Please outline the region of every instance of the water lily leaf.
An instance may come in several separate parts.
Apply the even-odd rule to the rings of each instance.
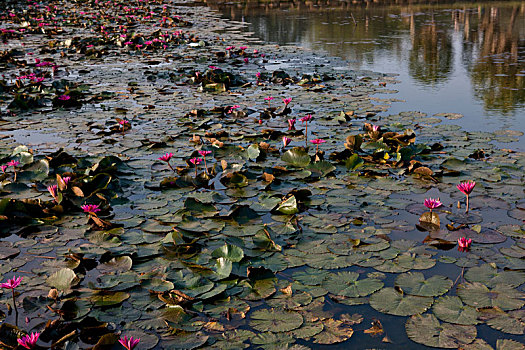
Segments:
[[[408,273],[399,275],[396,279],[395,285],[403,290],[404,293],[421,296],[438,296],[444,294],[449,290],[453,283],[451,280],[443,276],[438,275],[434,275],[425,280],[424,275],[419,272],[408,272]]]
[[[221,258],[221,257],[229,260],[232,262],[239,262],[243,259],[244,255],[244,253],[242,249],[234,245],[228,244],[224,244],[224,245],[214,250],[211,255],[215,258]]]
[[[310,157],[303,147],[295,147],[287,151],[282,155],[281,159],[285,162],[295,167],[301,168],[305,168],[309,165],[311,161]]]
[[[141,284],[143,288],[150,290],[154,292],[165,292],[174,289],[174,285],[172,282],[164,280],[160,278],[152,278],[144,281]]]
[[[233,268],[233,264],[231,260],[230,260],[226,258],[222,257],[217,259],[216,264],[216,270],[215,268],[216,273],[221,277],[219,278],[225,278],[229,277],[231,273]]]
[[[344,271],[336,274],[332,274],[328,275],[321,286],[331,293],[342,296],[355,298],[356,297],[360,297],[368,295],[382,288],[384,284],[380,279],[368,278],[358,280],[359,276],[357,272]]]
[[[479,323],[478,318],[479,314],[476,308],[463,304],[458,296],[443,296],[436,300],[432,308],[433,312],[440,320],[451,323],[465,325],[475,325]]]
[[[319,177],[323,177],[334,171],[336,168],[330,162],[326,161],[320,161],[309,164],[306,169],[313,173],[311,174]]]
[[[358,156],[358,154],[354,154],[347,159],[346,158],[345,164],[346,168],[350,171],[354,171],[359,168],[363,166],[365,164],[363,159]]]
[[[287,332],[299,328],[303,323],[303,318],[300,313],[289,311],[281,311],[274,309],[266,310],[268,309],[264,309],[253,312],[250,317],[250,326],[259,331],[264,332],[268,331],[277,332]]]
[[[69,290],[81,280],[77,276],[74,271],[68,268],[62,268],[47,278],[46,282],[48,286],[53,287],[61,291],[65,291]]]
[[[257,334],[251,339],[251,343],[259,347],[257,348],[272,350],[276,350],[284,348],[289,349],[289,344],[296,342],[291,335],[283,333],[277,333],[267,332],[265,333],[261,333]]]
[[[247,149],[247,152],[248,158],[253,160],[257,159],[258,156],[259,158],[260,152],[259,145],[255,144],[251,144]]]
[[[519,271],[506,270],[498,272],[497,268],[489,264],[484,264],[482,265],[473,267],[467,270],[465,274],[465,278],[470,282],[478,282],[484,284],[490,288],[494,288],[497,284],[506,284],[512,287],[516,287],[521,285],[521,284],[525,283],[525,272]]]
[[[293,195],[288,198],[280,203],[277,209],[280,212],[286,215],[290,215],[298,213],[298,209],[296,197]]]
[[[496,343],[496,350],[525,350],[525,345],[516,341],[509,339],[498,339]]]
[[[525,310],[518,310],[506,312],[498,308],[485,308],[480,310],[481,319],[485,320],[488,325],[493,328],[503,332],[512,334],[516,334],[520,335],[525,333]]]
[[[281,308],[289,310],[293,310],[305,305],[308,305],[313,299],[311,295],[305,292],[295,292],[288,294],[284,293],[267,300],[268,305],[272,307],[277,309]]]
[[[439,215],[435,212],[424,212],[419,219],[419,225],[425,229],[429,231],[436,231],[440,229],[440,220]]]
[[[161,348],[166,349],[174,349],[189,350],[198,348],[205,344],[208,340],[209,336],[204,334],[201,332],[178,332],[173,336],[163,336],[160,344]]]
[[[516,290],[510,286],[502,284],[498,284],[492,289],[478,282],[466,283],[458,285],[457,289],[457,293],[464,303],[477,308],[488,307],[498,307],[504,310],[512,310],[521,308],[525,303],[525,293]]]
[[[130,270],[132,266],[132,259],[128,256],[122,256],[120,257],[112,258],[111,260],[103,264],[98,265],[97,268],[102,274],[109,273],[122,273]]]
[[[425,315],[414,315],[407,321],[405,326],[408,337],[413,341],[427,346],[439,348],[457,348],[464,344],[468,344],[474,341],[477,335],[477,331],[475,326],[456,325],[447,323],[440,323],[433,314],[427,314]]]
[[[370,306],[379,311],[384,313],[401,316],[406,316],[425,312],[433,303],[433,297],[424,297],[408,295],[402,293],[392,288],[385,288],[373,294],[370,298]]]
[[[338,343],[343,342],[351,338],[354,332],[348,323],[338,320],[328,319],[323,321],[324,330],[316,335],[314,339],[314,343],[319,344],[334,344]]]
[[[295,281],[298,281],[304,284],[313,286],[320,285],[329,274],[329,272],[325,270],[316,269],[312,268],[306,268],[306,269],[299,271],[294,272],[292,276]]]
[[[93,303],[95,307],[105,307],[110,306],[117,305],[128,299],[130,296],[128,293],[122,292],[98,291],[91,296],[89,300]]]
[[[484,219],[479,215],[472,213],[457,213],[455,214],[449,214],[445,217],[450,221],[459,224],[474,224],[481,223]]]

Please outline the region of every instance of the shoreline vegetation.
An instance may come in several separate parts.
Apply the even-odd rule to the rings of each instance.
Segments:
[[[146,0],[49,0],[38,2],[6,2],[0,13],[0,103],[0,230],[2,237],[0,244],[0,348],[114,349],[218,349],[235,348],[290,349],[368,347],[399,348],[525,349],[522,339],[525,329],[525,248],[524,153],[496,148],[490,142],[515,139],[516,133],[469,132],[443,121],[457,117],[448,111],[432,116],[410,111],[388,116],[388,108],[395,98],[378,98],[373,95],[395,93],[396,76],[348,69],[344,60],[296,47],[268,45],[242,31],[242,23],[224,20],[213,9],[190,2]]]

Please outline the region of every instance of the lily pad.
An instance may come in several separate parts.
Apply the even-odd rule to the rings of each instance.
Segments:
[[[451,280],[443,276],[438,275],[434,275],[425,280],[424,275],[419,272],[408,272],[408,273],[399,275],[396,279],[395,285],[402,289],[405,293],[413,295],[424,296],[438,296],[447,292],[451,287],[453,283]]]
[[[273,309],[269,310],[266,309],[253,312],[250,317],[250,326],[259,331],[264,332],[268,331],[277,332],[287,332],[299,328],[303,323],[303,318],[300,313],[289,311],[281,311]]]
[[[393,288],[385,288],[373,294],[370,298],[370,306],[379,311],[385,313],[400,316],[407,316],[422,313],[428,309],[433,304],[433,297],[423,297],[403,294],[403,293]]]
[[[357,272],[344,271],[336,274],[332,274],[328,275],[321,286],[331,293],[338,295],[352,298],[366,296],[382,288],[384,284],[380,279],[368,278],[358,280],[359,276]]]
[[[479,323],[478,318],[479,314],[476,308],[463,304],[460,298],[456,296],[444,296],[438,299],[437,299],[432,308],[433,312],[440,320],[451,323],[465,325],[475,325]]]
[[[413,341],[427,346],[439,348],[457,348],[464,344],[469,344],[475,340],[477,333],[476,326],[468,326],[445,323],[440,323],[433,314],[427,314],[425,315],[414,315],[407,321],[405,326],[408,337]]]
[[[477,308],[490,307],[498,307],[504,310],[513,310],[521,308],[525,303],[525,294],[507,285],[501,284],[496,285],[494,288],[490,289],[486,286],[478,282],[466,283],[458,285],[457,289],[457,293],[464,303]]]

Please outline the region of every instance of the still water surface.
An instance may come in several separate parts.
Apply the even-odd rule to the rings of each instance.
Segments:
[[[316,50],[322,50],[347,60],[351,69],[366,69],[399,74],[400,83],[390,87],[399,91],[395,98],[407,100],[402,103],[394,103],[388,113],[412,110],[421,111],[430,115],[435,113],[450,112],[463,114],[464,118],[452,121],[471,131],[490,131],[508,129],[525,132],[525,1],[451,3],[436,5],[425,4],[391,5],[386,0],[373,4],[354,4],[338,1],[264,2],[217,3],[208,1],[208,5],[234,20],[246,22],[247,29],[263,40],[282,45],[292,44]],[[521,137],[520,141],[502,146],[525,151],[525,138]]]

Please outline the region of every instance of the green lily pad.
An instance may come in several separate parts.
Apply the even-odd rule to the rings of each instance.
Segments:
[[[344,271],[336,274],[332,274],[328,275],[321,286],[331,293],[347,297],[353,297],[351,298],[366,296],[382,288],[384,284],[380,279],[368,278],[358,280],[359,276],[357,272]]]
[[[277,332],[287,332],[299,328],[303,323],[303,318],[300,313],[289,311],[281,311],[273,309],[269,310],[266,309],[253,312],[250,317],[250,326],[259,331],[264,332],[268,331]]]
[[[478,318],[479,314],[476,308],[463,304],[460,298],[456,296],[443,296],[436,300],[432,308],[433,312],[440,320],[451,323],[465,325],[475,325],[479,323]]]
[[[281,159],[285,162],[295,167],[301,168],[305,168],[309,165],[311,161],[310,157],[304,148],[299,147],[295,147],[287,151],[282,155]]]
[[[114,258],[103,264],[98,265],[97,268],[101,273],[122,273],[130,270],[132,266],[132,259],[128,256],[123,256]]]
[[[74,271],[68,268],[62,268],[47,278],[46,282],[49,286],[57,289],[58,290],[65,291],[70,290],[74,286],[78,284],[80,280],[77,276]]]
[[[232,262],[239,262],[243,259],[244,255],[244,253],[242,249],[236,246],[229,244],[224,244],[224,245],[214,250],[211,255],[215,258],[219,258],[221,257],[229,260]]]
[[[494,288],[497,284],[506,284],[512,287],[516,287],[521,285],[521,284],[525,283],[525,272],[519,271],[506,270],[498,272],[497,268],[490,264],[484,264],[482,265],[473,267],[467,270],[465,274],[465,278],[470,282],[478,282],[484,284],[490,288]]]
[[[396,279],[395,285],[403,290],[404,293],[420,296],[438,296],[447,292],[451,287],[453,283],[451,280],[443,276],[437,275],[432,276],[428,279],[425,280],[424,275],[419,272],[408,272],[408,273],[399,275]]]
[[[100,291],[95,293],[94,293],[90,300],[94,305],[96,307],[105,307],[110,306],[117,305],[128,299],[131,296],[127,293],[123,292],[118,292]]]
[[[498,339],[496,343],[496,350],[525,350],[525,345],[516,341],[509,339]]]
[[[324,345],[340,343],[345,341],[351,338],[354,332],[354,331],[349,324],[339,320],[328,319],[323,321],[324,330],[316,335],[314,338],[314,343],[319,344],[324,344]]]
[[[298,213],[297,201],[295,195],[294,197],[293,195],[288,198],[280,203],[277,209],[281,213],[286,215],[290,215]]]
[[[506,312],[498,308],[487,308],[481,310],[480,314],[482,319],[486,321],[487,325],[495,329],[506,333],[513,334],[521,335],[525,333],[525,310],[520,310],[510,311]]]
[[[507,285],[501,284],[496,285],[493,289],[490,289],[486,286],[478,282],[466,283],[458,285],[457,289],[457,293],[464,303],[477,308],[490,307],[498,307],[504,310],[513,310],[521,308],[525,303],[525,294]]]
[[[379,311],[385,313],[400,316],[407,316],[422,313],[428,309],[433,304],[433,297],[423,297],[410,295],[406,295],[392,288],[385,288],[373,294],[370,298],[370,306]]]
[[[477,333],[476,326],[468,326],[445,323],[440,323],[433,314],[427,314],[425,315],[414,315],[407,321],[405,326],[408,337],[413,341],[427,346],[439,348],[457,348],[464,344],[469,344],[475,340]]]

